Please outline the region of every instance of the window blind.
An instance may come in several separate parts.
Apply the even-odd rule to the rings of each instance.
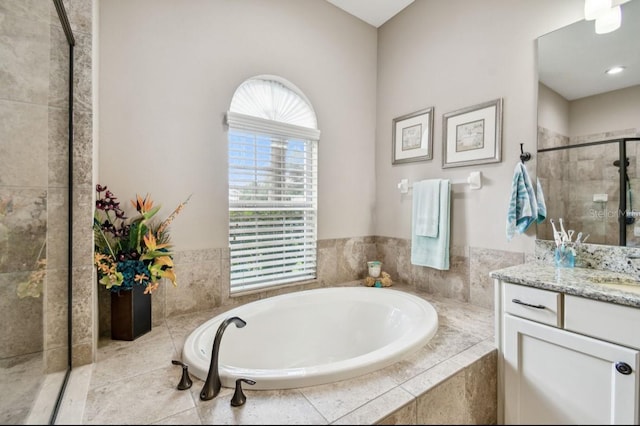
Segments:
[[[306,133],[296,126],[270,122],[268,126],[261,126],[267,121],[229,112],[226,117],[229,128],[229,234],[231,291],[256,289],[273,285],[313,279],[316,275],[317,171],[317,140],[312,138],[320,133],[314,129],[305,129],[316,133]]]

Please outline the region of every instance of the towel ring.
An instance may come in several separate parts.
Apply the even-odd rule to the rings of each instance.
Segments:
[[[524,152],[523,149],[523,143],[520,143],[520,147],[521,151],[520,158],[521,162],[523,163],[530,160],[531,158],[531,154],[528,152]]]

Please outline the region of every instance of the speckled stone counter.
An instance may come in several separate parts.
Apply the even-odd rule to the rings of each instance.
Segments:
[[[516,284],[524,285],[602,301],[640,308],[640,277],[625,273],[579,267],[571,268],[558,268],[543,262],[530,262],[490,272],[492,278]]]

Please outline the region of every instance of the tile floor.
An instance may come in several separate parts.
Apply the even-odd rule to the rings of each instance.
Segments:
[[[251,391],[245,387],[247,403],[240,407],[230,407],[233,389],[224,388],[214,400],[201,401],[198,396],[204,382],[194,377],[191,389],[183,391],[176,390],[183,369],[170,361],[179,359],[184,340],[197,326],[227,308],[173,317],[133,342],[100,339],[97,363],[74,369],[56,424],[321,424],[371,424],[390,420],[390,415],[405,406],[413,399],[495,349],[493,311],[473,305],[422,293],[414,293],[426,298],[433,304],[439,315],[439,331],[429,343],[412,355],[384,369],[352,379],[325,385],[286,390]],[[411,292],[408,287],[397,285],[397,289]]]

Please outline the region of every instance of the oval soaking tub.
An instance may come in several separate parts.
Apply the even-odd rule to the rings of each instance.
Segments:
[[[237,316],[246,321],[246,327],[238,328],[232,324],[227,327],[221,340],[219,354],[219,372],[222,386],[233,388],[236,379],[242,377],[255,380],[254,390],[295,388],[329,383],[355,377],[390,365],[425,345],[436,333],[438,326],[437,312],[429,302],[417,296],[387,288],[355,287],[335,287],[309,290],[275,296],[236,307],[214,317],[198,327],[188,336],[184,344],[182,358],[192,374],[204,381],[209,369],[214,337],[220,324],[228,317]]]

